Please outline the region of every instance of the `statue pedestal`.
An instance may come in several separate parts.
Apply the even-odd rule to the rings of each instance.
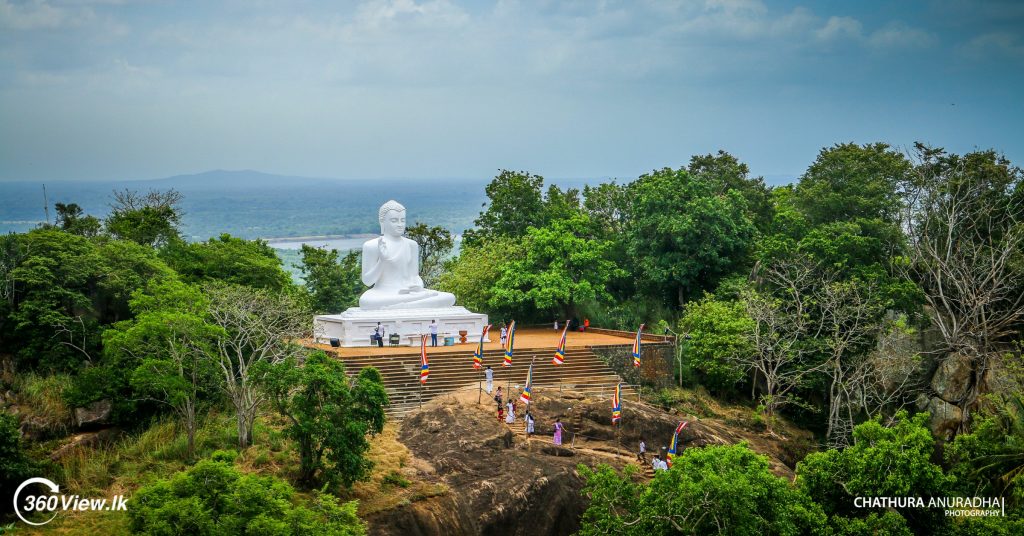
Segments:
[[[341,314],[333,315],[318,315],[314,317],[314,339],[320,343],[327,343],[333,338],[339,339],[341,347],[364,347],[371,346],[371,337],[379,321],[387,334],[399,333],[401,337],[401,344],[405,346],[415,346],[419,344],[419,335],[429,335],[431,319],[437,322],[439,345],[443,344],[444,337],[457,335],[462,329],[469,333],[467,343],[478,344],[479,334],[488,323],[487,315],[472,312],[460,306],[440,308],[404,309],[395,308],[364,310],[358,307],[350,308]],[[388,345],[387,335],[383,344]]]

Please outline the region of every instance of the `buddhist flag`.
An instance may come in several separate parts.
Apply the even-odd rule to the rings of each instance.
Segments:
[[[612,424],[614,425],[618,423],[621,419],[621,383],[618,383],[614,391],[612,399]]]
[[[638,329],[635,341],[634,341],[632,354],[633,358],[633,366],[638,369],[641,365],[641,344],[642,332],[644,328],[645,324],[641,324],[640,328]]]
[[[508,367],[512,367],[512,359],[514,347],[514,340],[516,325],[514,319],[509,326],[507,337],[507,343],[505,347],[505,354],[503,366]]]
[[[667,455],[667,465],[671,467],[673,458],[676,454],[679,446],[679,435],[683,429],[687,426],[688,422],[686,421],[681,421],[675,430]]]
[[[560,365],[564,363],[565,357],[565,348],[566,344],[567,332],[569,326],[569,322],[567,321],[562,333],[558,347],[552,360],[552,365]]]
[[[488,324],[483,329],[477,349],[473,356],[473,365],[474,369],[481,369],[483,361],[484,343],[488,332],[491,326],[492,325]]]
[[[525,385],[519,398],[521,402],[528,404],[531,402],[532,390],[532,374],[533,364],[531,363]]]
[[[427,335],[421,335],[421,365],[420,380],[421,384],[425,384],[427,382],[429,374],[429,369],[427,353]]]

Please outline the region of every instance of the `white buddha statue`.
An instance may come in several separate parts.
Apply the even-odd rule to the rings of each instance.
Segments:
[[[382,236],[365,242],[362,248],[362,282],[372,287],[362,294],[359,301],[360,308],[366,310],[372,309],[437,308],[454,306],[455,298],[453,294],[423,288],[423,282],[418,272],[419,248],[418,243],[403,236],[406,226],[406,208],[396,201],[390,200],[380,207],[379,214]]]

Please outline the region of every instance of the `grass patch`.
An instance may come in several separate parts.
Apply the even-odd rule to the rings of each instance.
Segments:
[[[72,381],[70,375],[61,373],[43,376],[35,373],[27,373],[16,378],[14,389],[19,410],[25,418],[34,420],[50,431],[51,435],[62,435],[68,433],[73,422],[72,409],[68,406],[63,397],[65,390],[71,386]]]
[[[407,488],[410,486],[411,482],[396,471],[393,471],[381,478],[380,484],[380,488],[384,491],[397,487],[402,488]]]

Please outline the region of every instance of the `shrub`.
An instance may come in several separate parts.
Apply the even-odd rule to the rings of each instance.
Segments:
[[[154,535],[272,534],[277,535],[322,534],[356,536],[365,535],[365,526],[356,516],[357,502],[341,504],[332,495],[316,492],[308,505],[299,503],[293,488],[282,480],[242,473],[223,459],[235,456],[225,451],[218,451],[212,459],[200,461],[196,465],[165,480],[160,480],[137,491],[129,502],[128,509],[131,530],[136,533]]]

